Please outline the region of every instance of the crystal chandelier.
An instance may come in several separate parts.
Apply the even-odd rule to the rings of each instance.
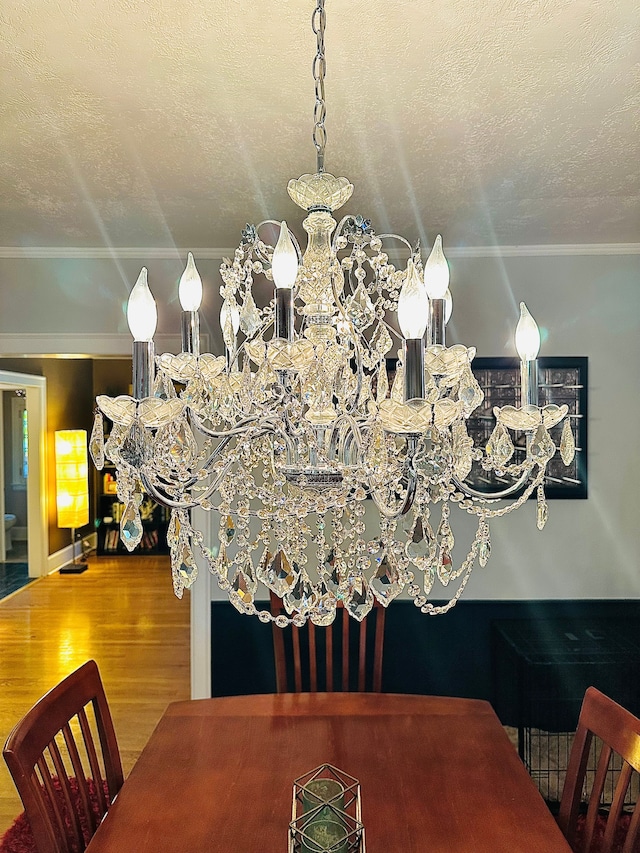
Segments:
[[[245,228],[233,258],[221,263],[221,326],[226,355],[199,353],[199,318],[202,284],[191,253],[179,286],[182,315],[182,353],[154,355],[156,308],[143,269],[129,297],[128,318],[133,338],[133,396],[100,397],[89,449],[99,470],[108,457],[116,466],[118,497],[124,504],[120,534],[129,551],[137,547],[143,532],[139,509],[145,492],[172,511],[168,532],[174,588],[178,596],[196,580],[198,551],[237,610],[280,625],[331,624],[340,600],[351,616],[362,621],[376,600],[386,606],[405,589],[423,613],[443,614],[459,600],[476,562],[484,567],[491,553],[489,520],[511,513],[537,491],[537,527],[542,529],[548,515],[543,486],[546,465],[558,449],[547,431],[566,417],[567,406],[538,406],[537,359],[539,331],[523,302],[515,338],[521,366],[521,405],[495,408],[496,426],[484,449],[474,447],[466,422],[484,398],[470,367],[476,349],[445,344],[445,325],[451,306],[448,268],[439,235],[424,266],[417,248],[398,235],[375,234],[368,219],[346,215],[338,222],[332,214],[349,200],[354,188],[346,178],[325,173],[325,0],[318,0],[311,20],[317,46],[313,69],[316,91],[313,139],[317,155],[317,171],[288,182],[288,194],[307,214],[302,224],[309,237],[304,253],[283,221],[275,248],[260,239],[262,224]],[[477,519],[477,528],[466,556],[455,563],[451,512],[456,509]],[[190,509],[215,510],[219,519],[219,547],[211,550],[191,522]],[[488,495],[465,483],[474,462],[512,484]],[[269,589],[281,597],[286,614],[275,616],[255,604]],[[254,300],[254,282],[265,278],[274,283],[274,298],[262,307]],[[406,269],[395,269],[385,246],[399,244],[410,249]],[[565,418],[559,450],[566,465],[575,452],[569,421]],[[520,461],[513,461],[515,434],[525,439]],[[390,379],[386,358],[397,351],[395,375]],[[106,442],[102,413],[113,422]]]

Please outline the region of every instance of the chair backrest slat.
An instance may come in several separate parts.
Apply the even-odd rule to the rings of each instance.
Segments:
[[[622,853],[631,853],[636,845],[637,841],[640,837],[640,798],[636,801],[636,805],[632,815],[627,835],[623,848]]]
[[[318,688],[317,669],[317,659],[315,625],[311,621],[308,625],[309,649],[309,661],[310,683],[310,692],[317,692]]]
[[[34,771],[31,777],[31,782],[34,788],[39,788],[45,792],[36,805],[36,814],[29,815],[29,820],[33,833],[36,838],[36,824],[40,825],[40,834],[48,834],[48,844],[54,845],[51,849],[59,850],[59,840],[65,838],[65,828],[60,799],[57,794],[52,781],[50,769],[43,755],[37,762],[37,766],[40,776],[40,780]]]
[[[106,813],[109,804],[106,799],[103,786],[98,782],[102,777],[102,772],[99,764],[94,741],[86,714],[85,709],[81,708],[77,715],[79,721],[84,743],[88,758],[91,772],[91,777],[94,781],[96,786],[96,794],[99,805],[100,814]]]
[[[295,631],[292,636],[293,642],[293,652],[294,670],[295,688],[296,692],[301,692],[302,688],[302,673],[300,647],[300,639],[299,632]]]
[[[624,708],[591,686],[585,694],[567,769],[558,818],[559,825],[572,848],[580,853],[593,853],[596,843],[599,853],[611,853],[618,831],[627,792],[634,774],[640,772],[640,720]],[[601,804],[607,778],[611,773],[611,759],[614,754],[622,758],[622,768],[618,773],[604,831],[600,841],[596,826],[602,819]],[[593,742],[602,744],[589,796],[587,812],[582,834],[578,831],[580,805],[586,781],[589,756]],[[640,805],[638,800],[627,830],[622,853],[631,853],[640,835]]]
[[[384,607],[376,608],[375,631],[374,663],[373,682],[373,692],[381,692],[384,633],[385,613]]]
[[[25,814],[31,826],[38,853],[67,853],[84,851],[96,828],[123,784],[122,767],[112,720],[96,664],[89,661],[65,679],[37,702],[15,727],[7,739],[3,754],[25,808]],[[90,704],[95,725],[89,722],[85,709]],[[74,735],[76,719],[81,733],[81,742]]]
[[[363,620],[359,626],[359,657],[358,680],[358,692],[364,692],[365,688],[366,662],[367,640],[367,622]]]
[[[341,611],[342,619],[342,692],[348,692],[349,688],[349,616],[347,610],[343,607]]]
[[[630,783],[632,772],[631,766],[625,761],[622,766],[616,785],[603,840],[604,848],[612,848],[616,831],[618,821],[623,808],[627,791]]]
[[[333,630],[325,630],[325,658],[326,680],[326,692],[333,692],[334,688],[333,667]]]
[[[376,601],[371,613],[359,624],[352,619],[344,606],[339,602],[336,617],[332,625],[320,628],[309,621],[302,629],[292,625],[284,630],[273,624],[273,636],[277,692],[282,693],[292,689],[296,692],[321,690],[332,692],[336,689],[346,692],[350,690],[381,692],[384,639],[385,608]],[[278,616],[284,612],[284,606],[280,598],[272,592],[271,597],[271,615]],[[353,678],[350,670],[353,663]],[[287,665],[292,671],[287,674]]]
[[[71,832],[76,849],[83,851],[85,846],[82,839],[82,832],[78,813],[73,801],[74,797],[69,779],[58,745],[54,739],[49,745],[48,749],[52,759],[56,773],[58,786],[62,795],[64,812],[66,817],[65,824],[67,830],[66,835]]]
[[[93,835],[97,827],[97,821],[95,813],[91,805],[89,788],[80,756],[73,733],[71,729],[70,725],[64,725],[62,732],[69,754],[81,801],[82,811],[89,826]]]

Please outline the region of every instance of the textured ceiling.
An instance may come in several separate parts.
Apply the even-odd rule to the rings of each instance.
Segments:
[[[285,192],[287,179],[315,169],[315,153],[311,140],[313,36],[310,29],[311,0],[2,0],[0,8],[0,246],[228,247],[235,245],[244,222],[274,217],[301,220]],[[377,231],[393,230],[430,241],[441,230],[447,246],[640,242],[640,4],[635,0],[454,0],[444,3],[404,0],[327,0],[327,171],[346,176],[357,186],[348,210],[370,216]]]

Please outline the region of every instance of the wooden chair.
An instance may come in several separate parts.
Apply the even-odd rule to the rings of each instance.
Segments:
[[[37,702],[14,728],[6,742],[3,754],[23,803],[36,845],[38,853],[82,853],[123,784],[123,771],[111,716],[96,662],[90,660],[62,681]]]
[[[381,692],[385,612],[385,608],[376,600],[368,617],[359,624],[350,617],[347,610],[339,603],[335,621],[328,627],[316,627],[310,620],[302,629],[292,625],[284,630],[273,624],[273,635],[276,675],[276,688],[278,693],[293,692],[316,692],[320,689],[327,692],[356,690],[360,692]],[[284,612],[282,600],[271,591],[271,613],[276,616]],[[334,668],[340,670],[338,678]],[[354,666],[357,658],[357,674]]]
[[[631,816],[622,813],[626,793],[634,773],[640,771],[640,719],[591,686],[586,691],[570,756],[558,817],[559,825],[572,848],[580,853],[611,853],[615,850],[627,853],[640,849],[640,799]],[[587,770],[587,764],[594,735],[602,742],[585,818],[579,814]],[[603,815],[600,805],[611,757],[615,752],[622,760],[622,766],[615,787],[609,812]],[[622,843],[619,837],[626,829],[626,837]]]

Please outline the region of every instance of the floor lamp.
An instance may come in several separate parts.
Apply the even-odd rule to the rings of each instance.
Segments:
[[[72,562],[60,569],[60,574],[79,574],[87,569],[86,563],[76,561],[75,552],[75,530],[89,523],[88,465],[87,460],[87,432],[83,430],[61,430],[55,432],[56,488],[57,518],[58,527],[72,529]]]

